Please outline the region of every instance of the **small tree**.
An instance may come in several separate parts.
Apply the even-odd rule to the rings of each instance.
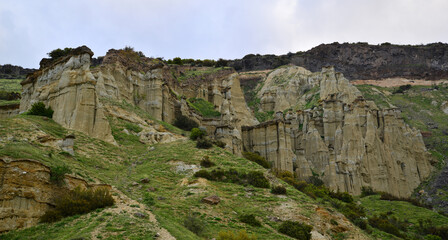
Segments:
[[[50,52],[46,54],[53,59],[57,59],[61,57],[66,56],[74,49],[70,48],[66,48],[62,49],[58,48],[58,49],[53,50]]]
[[[27,114],[30,115],[45,116],[51,118],[52,118],[54,112],[51,108],[51,107],[46,108],[44,103],[42,102],[38,102],[33,104],[30,110]]]

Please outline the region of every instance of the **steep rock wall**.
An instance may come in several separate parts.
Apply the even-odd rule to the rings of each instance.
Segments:
[[[14,229],[30,227],[35,225],[39,222],[39,218],[50,208],[54,205],[54,198],[62,191],[80,186],[84,188],[89,188],[104,187],[109,189],[110,185],[90,185],[84,180],[71,176],[66,175],[64,180],[65,184],[59,187],[50,181],[50,168],[39,162],[32,160],[21,160],[7,161],[0,158],[0,232],[8,231]]]
[[[354,87],[340,74],[335,72],[333,68],[324,68],[321,73],[307,73],[297,67],[289,67],[290,69],[278,70],[291,73],[295,71],[303,74],[293,75],[291,85],[286,79],[280,89],[301,89],[300,83],[309,84],[311,79],[320,88],[318,93],[319,98],[318,105],[312,109],[293,111],[289,110],[283,118],[282,112],[277,113],[277,120],[249,127],[243,127],[243,142],[245,150],[259,153],[273,163],[276,168],[291,171],[293,162],[295,171],[300,179],[305,179],[317,173],[332,190],[346,191],[355,194],[360,194],[362,186],[369,186],[378,191],[388,192],[400,197],[408,197],[412,192],[430,173],[432,169],[430,155],[426,149],[419,131],[412,129],[404,122],[398,109],[378,109],[373,102],[366,101],[358,90]],[[273,109],[281,111],[285,108],[293,108],[299,98],[306,99],[305,95],[296,90],[291,99],[281,100],[284,96],[273,99]],[[266,89],[275,89],[275,83],[267,81],[279,76],[279,72],[273,71],[274,76],[268,76],[264,86],[260,93],[261,98],[265,97]],[[278,102],[291,103],[289,105],[278,107]]]

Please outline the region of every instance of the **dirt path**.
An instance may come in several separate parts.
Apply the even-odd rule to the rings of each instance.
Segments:
[[[351,81],[352,84],[357,85],[364,85],[362,84],[374,85],[382,87],[395,87],[409,84],[412,85],[429,86],[443,84],[445,83],[448,84],[448,80],[437,80],[433,81],[417,79],[394,78],[393,78],[386,78],[388,79],[374,80],[359,80]]]
[[[148,216],[148,220],[156,226],[156,230],[158,234],[158,239],[163,240],[176,240],[168,231],[160,226],[158,222],[153,213],[144,207],[136,209],[130,206],[133,205],[142,205],[142,204],[128,197],[124,194],[114,187],[113,186],[111,192],[115,200],[115,204],[116,208],[108,208],[103,211],[112,213],[116,214],[120,214],[123,210],[130,213],[134,213],[138,212],[146,214]],[[101,224],[91,233],[92,239],[96,240],[99,232],[103,226]],[[113,193],[118,193],[114,195]]]

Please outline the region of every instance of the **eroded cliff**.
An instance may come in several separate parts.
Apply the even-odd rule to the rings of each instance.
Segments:
[[[53,207],[55,199],[61,191],[68,189],[73,189],[79,186],[83,188],[91,188],[104,187],[110,189],[110,185],[93,185],[89,184],[84,180],[73,176],[65,175],[64,184],[60,186],[50,181],[50,168],[47,166],[37,161],[25,159],[19,160],[6,160],[0,158],[0,232],[33,226],[39,222],[39,218],[49,209]]]
[[[261,108],[267,111],[276,111],[275,120],[254,126],[243,127],[243,144],[246,151],[258,152],[272,162],[274,166],[283,170],[295,171],[300,179],[305,179],[314,175],[318,176],[333,190],[344,191],[360,195],[362,186],[371,186],[374,190],[387,192],[402,197],[408,197],[412,192],[430,173],[432,169],[430,156],[426,149],[419,131],[405,124],[398,109],[378,109],[374,103],[364,99],[359,91],[331,67],[323,68],[322,72],[312,73],[300,67],[291,66],[275,70],[267,76],[259,93]]]

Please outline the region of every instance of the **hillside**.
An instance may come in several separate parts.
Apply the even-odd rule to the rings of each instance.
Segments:
[[[231,60],[227,65],[233,67],[239,71],[248,71],[274,69],[283,65],[291,64],[303,67],[311,71],[315,72],[326,66],[334,66],[337,72],[342,72],[349,80],[370,79],[381,79],[395,77],[402,77],[414,79],[448,79],[448,67],[446,63],[448,60],[448,44],[442,43],[436,43],[424,45],[397,45],[388,43],[384,43],[380,45],[370,45],[366,43],[343,43],[341,44],[336,42],[331,44],[322,44],[305,52],[290,53],[278,56],[274,55],[260,55],[251,54],[247,55],[241,59]]]
[[[4,206],[0,215],[0,232],[7,231],[1,238],[10,239],[84,238],[99,239],[223,239],[228,232],[253,235],[256,239],[291,239],[291,231],[303,231],[298,239],[401,239],[445,238],[448,229],[445,225],[446,173],[446,99],[448,88],[444,85],[385,88],[367,85],[354,85],[332,67],[324,67],[315,72],[289,64],[269,71],[236,72],[233,68],[167,64],[159,59],[149,58],[129,47],[117,50],[111,49],[99,63],[92,59],[93,53],[87,46],[77,48],[65,50],[62,56],[42,60],[40,69],[31,74],[22,83],[21,114],[5,114],[6,118],[0,120],[0,160],[1,170],[0,205]],[[61,193],[76,191],[77,184],[88,191],[109,190],[115,200],[115,205],[85,214],[67,217],[54,223],[38,223],[49,212],[64,209],[64,202],[57,201]],[[55,110],[47,117],[27,115],[28,111],[39,106]],[[408,207],[415,214],[414,218],[405,220],[401,209]],[[384,211],[377,207],[385,204],[394,211]],[[430,222],[415,223],[429,216],[435,220]]]

